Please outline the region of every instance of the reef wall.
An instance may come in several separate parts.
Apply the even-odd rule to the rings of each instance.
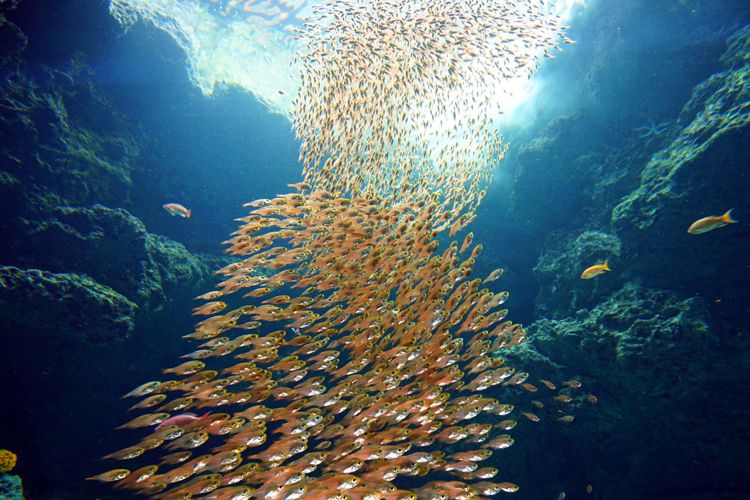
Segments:
[[[5,16],[12,16],[15,3],[0,2],[0,68],[4,76],[0,83],[0,202],[3,242],[0,246],[0,341],[3,345],[0,379],[7,381],[0,390],[0,425],[4,429],[2,446],[15,450],[22,459],[18,469],[32,498],[81,498],[95,495],[85,491],[84,470],[95,470],[96,463],[84,464],[100,454],[99,440],[109,435],[123,409],[112,410],[122,392],[134,381],[150,375],[151,366],[159,366],[166,357],[173,357],[180,340],[178,332],[189,329],[192,297],[209,287],[215,270],[227,262],[222,256],[191,253],[183,244],[150,232],[134,213],[133,194],[139,189],[132,179],[155,166],[154,141],[146,137],[142,129],[109,101],[85,55],[70,53],[62,64],[47,65],[36,61],[28,54],[30,42],[21,28]],[[0,492],[2,498],[20,498],[20,478],[4,475]],[[75,454],[82,462],[69,460]]]
[[[656,100],[649,91],[633,92],[596,69],[618,56],[635,29],[629,17],[648,8],[634,3],[630,8],[611,11],[607,17],[618,26],[619,41],[588,60],[572,54],[569,62],[589,76],[569,92],[589,95],[565,109],[543,118],[538,125],[517,135],[510,159],[513,176],[513,203],[505,216],[527,222],[526,231],[537,243],[535,321],[529,325],[530,341],[513,355],[527,362],[531,373],[558,377],[570,369],[599,400],[592,406],[583,399],[571,402],[580,412],[573,425],[563,427],[547,424],[548,442],[565,449],[569,462],[557,457],[539,467],[535,458],[546,454],[543,445],[516,450],[530,475],[547,474],[551,484],[535,487],[530,496],[548,494],[552,485],[561,491],[584,493],[584,484],[554,472],[558,468],[589,479],[600,498],[673,498],[677,499],[744,498],[750,490],[744,459],[750,427],[740,410],[750,404],[750,392],[744,382],[750,374],[749,289],[746,285],[750,232],[739,224],[702,235],[686,234],[693,220],[734,208],[736,217],[750,213],[750,179],[745,171],[750,159],[750,95],[748,91],[750,29],[735,19],[749,19],[747,8],[712,34],[685,26],[716,57],[692,61],[693,79],[674,77],[672,99],[664,99],[664,87]],[[579,279],[582,269],[608,258],[612,271],[592,280]],[[652,63],[640,60],[617,75],[627,83]],[[629,121],[628,110],[651,106],[648,123]],[[689,54],[672,53],[670,65],[689,64]],[[626,111],[605,125],[608,113],[614,104]],[[694,7],[704,14],[711,2],[694,2]]]

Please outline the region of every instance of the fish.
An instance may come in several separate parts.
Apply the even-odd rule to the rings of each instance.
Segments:
[[[158,425],[170,417],[169,413],[157,413],[153,414],[145,414],[135,418],[117,428],[122,429],[133,429],[141,427],[148,427]]]
[[[555,384],[552,382],[548,380],[544,379],[540,379],[540,382],[544,385],[550,390],[554,390],[553,391],[557,389]]]
[[[582,272],[580,277],[583,279],[591,279],[600,275],[607,271],[611,271],[608,264],[608,260],[605,260],[603,263],[594,265],[589,267]]]
[[[150,396],[146,398],[140,402],[130,407],[129,410],[143,409],[151,407],[161,403],[168,397],[164,394],[158,394],[156,395]]]
[[[188,412],[169,417],[158,423],[155,430],[159,430],[166,427],[171,426],[175,426],[182,427],[196,422],[202,419],[207,417],[207,415],[200,417],[193,413],[186,413]]]
[[[529,421],[534,422],[538,422],[540,421],[540,417],[533,413],[529,412],[521,412]]]
[[[690,225],[687,231],[690,234],[703,234],[718,228],[739,222],[731,217],[732,208],[720,216],[708,216],[697,220]]]
[[[486,444],[489,448],[496,449],[504,449],[509,447],[514,444],[514,439],[510,435],[506,434],[502,434],[487,442]]]
[[[123,398],[132,397],[138,397],[150,394],[154,392],[162,385],[162,381],[150,381],[152,382],[147,382],[137,387],[123,396]]]
[[[501,491],[509,493],[513,493],[518,491],[519,490],[519,486],[513,483],[509,482],[502,482],[497,485],[497,486]]]
[[[300,64],[300,84],[292,115],[303,176],[292,192],[244,204],[248,211],[224,245],[236,259],[216,273],[224,279],[202,298],[239,306],[231,312],[204,305],[195,309],[206,315],[188,335],[187,363],[167,370],[177,379],[145,384],[131,395],[168,394],[156,411],[207,410],[210,414],[142,415],[137,424],[160,422],[134,445],[146,449],[162,439],[173,454],[162,459],[160,471],[140,487],[125,485],[136,493],[172,498],[183,496],[283,498],[466,498],[476,495],[472,482],[488,493],[518,491],[512,482],[481,484],[498,473],[494,467],[479,467],[479,461],[515,443],[508,433],[518,421],[509,419],[493,425],[496,415],[509,415],[515,407],[486,396],[492,386],[524,384],[530,375],[489,354],[523,343],[526,333],[522,326],[506,319],[507,309],[495,310],[509,298],[507,292],[493,293],[471,276],[483,245],[473,247],[473,235],[441,249],[442,242],[469,228],[491,181],[492,169],[507,149],[498,131],[489,123],[498,106],[476,104],[473,90],[479,81],[489,85],[533,73],[538,54],[551,49],[565,29],[554,14],[538,5],[476,0],[467,10],[462,1],[357,3],[346,0],[323,0],[295,32]],[[458,131],[467,145],[422,140],[427,125]],[[412,491],[400,491],[394,483],[404,475],[414,481]],[[409,451],[425,447],[451,446],[452,459],[441,451]],[[254,2],[243,2],[241,8],[254,9]],[[457,123],[442,123],[450,115]]]
[[[494,270],[485,278],[485,279],[482,283],[486,283],[494,281],[500,278],[504,272],[504,268],[498,268]]]
[[[213,302],[209,302],[201,306],[197,307],[193,309],[193,315],[213,315],[225,309],[227,306],[226,302],[217,301]]]
[[[200,361],[190,361],[181,364],[175,367],[163,370],[163,373],[173,373],[179,375],[190,375],[198,372],[202,370],[206,366],[204,362]]]
[[[168,203],[162,206],[170,215],[175,216],[179,216],[188,219],[191,217],[192,211],[179,204],[175,203]]]
[[[103,482],[110,482],[119,481],[125,478],[130,475],[131,471],[127,469],[115,469],[93,476],[87,477],[86,480],[95,480]]]
[[[583,383],[578,380],[574,379],[570,379],[565,381],[562,384],[570,388],[575,389],[582,387]]]
[[[146,450],[145,448],[141,447],[134,446],[104,456],[103,458],[105,459],[128,460],[142,455]]]

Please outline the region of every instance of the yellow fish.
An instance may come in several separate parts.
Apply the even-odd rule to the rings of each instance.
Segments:
[[[608,260],[605,260],[603,263],[594,265],[588,268],[583,271],[580,277],[583,279],[591,279],[602,274],[607,271],[611,271],[608,265]]]
[[[699,219],[691,224],[687,231],[690,234],[702,234],[731,223],[739,222],[732,219],[731,216],[732,209],[731,209],[721,216],[710,216]]]

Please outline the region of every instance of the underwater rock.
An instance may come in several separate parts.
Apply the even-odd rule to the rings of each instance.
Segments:
[[[644,288],[630,281],[603,301],[588,309],[580,309],[574,316],[561,319],[539,319],[530,326],[530,343],[541,355],[581,369],[589,376],[600,381],[618,379],[620,383],[631,386],[629,390],[644,395],[646,391],[655,394],[663,394],[671,392],[661,384],[673,382],[684,367],[674,362],[681,359],[685,365],[700,357],[701,352],[709,352],[716,341],[711,334],[708,312],[704,301],[699,298],[682,299],[672,292]],[[645,387],[641,384],[655,375],[654,369],[661,373]]]
[[[132,174],[143,160],[141,145],[147,143],[131,123],[118,113],[97,84],[94,71],[76,57],[53,67],[26,62],[26,38],[16,26],[0,14],[0,44],[6,48],[0,57],[0,66],[4,75],[0,82],[0,135],[3,139],[0,149],[0,208],[6,216],[4,220],[4,244],[0,249],[0,262],[45,269],[43,262],[19,262],[15,256],[29,254],[28,228],[37,220],[44,220],[59,206],[104,203],[121,206],[127,203],[132,185]],[[12,3],[2,3],[0,11],[7,9]]]
[[[211,271],[202,259],[192,254],[181,244],[164,237],[148,233],[142,222],[123,209],[113,209],[98,204],[91,207],[59,207],[51,212],[52,217],[45,220],[36,220],[29,223],[31,227],[28,238],[34,248],[47,248],[43,256],[31,255],[35,265],[56,272],[70,272],[85,273],[98,282],[110,287],[147,310],[158,308],[175,288],[188,288],[183,293],[188,293],[200,287]]]
[[[615,263],[609,267],[617,266],[615,259],[620,256],[621,248],[620,240],[616,235],[595,231],[584,231],[577,238],[555,244],[542,255],[534,268],[534,272],[540,287],[535,303],[538,315],[553,317],[564,316],[579,308],[594,306],[598,301],[616,289],[622,282],[621,273],[618,269],[614,274],[607,273],[591,280],[582,280],[579,276],[584,269],[592,265],[600,263],[607,259]]]
[[[736,484],[745,473],[742,459],[730,460],[726,457],[741,457],[747,448],[735,437],[744,433],[743,413],[747,382],[736,376],[748,368],[740,339],[721,339],[714,329],[705,301],[700,298],[683,298],[670,291],[646,288],[630,281],[595,307],[579,310],[574,316],[562,319],[540,319],[529,326],[529,341],[505,356],[512,363],[524,362],[525,369],[539,377],[573,376],[583,382],[582,390],[565,411],[575,411],[576,423],[555,431],[577,463],[584,473],[599,478],[598,489],[603,498],[626,498],[634,483],[642,484],[638,498],[720,498],[709,494],[692,496],[686,492],[699,491],[707,484]],[[541,443],[525,450],[531,464],[546,452]],[[590,404],[584,398],[590,392],[598,397],[598,404]],[[676,495],[665,491],[685,491]],[[720,462],[722,467],[709,467]]]
[[[750,122],[750,67],[746,47],[750,42],[750,28],[746,27],[728,39],[728,49],[721,59],[727,69],[712,76],[695,87],[692,97],[684,106],[677,121],[679,132],[670,144],[653,155],[642,171],[640,186],[622,199],[612,212],[612,223],[619,228],[633,227],[643,231],[659,223],[680,220],[677,214],[700,200],[702,205],[719,200],[737,198],[746,186],[732,173],[730,165],[746,165],[749,153],[736,150],[736,145],[746,143],[748,139],[747,127]]]
[[[0,473],[0,499],[7,500],[24,500],[22,481],[19,476],[15,475]]]
[[[65,70],[43,67],[31,69],[14,61],[6,62],[2,68],[7,75],[0,83],[0,102],[4,111],[0,114],[0,131],[4,138],[0,152],[3,168],[25,181],[24,191],[31,206],[42,210],[58,204],[79,204],[94,201],[111,202],[125,198],[132,184],[131,176],[141,152],[136,138],[122,117],[113,110],[107,100],[93,83],[90,69],[75,61]]]
[[[134,328],[134,318],[137,306],[125,297],[110,288],[97,283],[87,276],[75,274],[59,274],[33,269],[21,269],[10,266],[0,266],[0,314],[4,319],[3,335],[31,334],[38,337],[51,337],[72,332],[91,343],[104,343],[125,338],[131,334]]]

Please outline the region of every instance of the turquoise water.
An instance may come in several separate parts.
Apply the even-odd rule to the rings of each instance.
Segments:
[[[505,114],[494,118],[510,146],[469,229],[484,247],[473,272],[480,278],[499,266],[506,269],[495,290],[508,290],[510,317],[529,329],[528,347],[507,357],[535,378],[578,379],[597,404],[579,403],[573,425],[561,426],[552,417],[535,424],[518,415],[514,446],[491,457],[502,478],[520,485],[517,498],[604,498],[685,499],[750,498],[745,460],[748,450],[748,305],[748,158],[750,9],[740,1],[630,2],[626,5],[602,0],[573,4],[565,21],[573,40],[513,92]],[[4,242],[0,249],[0,339],[0,448],[15,451],[27,498],[130,498],[130,494],[82,479],[120,465],[98,457],[133,443],[117,426],[130,419],[122,395],[144,381],[156,379],[186,351],[182,335],[193,330],[192,297],[214,288],[214,271],[228,262],[220,244],[235,230],[245,202],[290,191],[286,184],[300,181],[299,145],[287,115],[298,83],[288,62],[295,49],[283,22],[261,31],[224,3],[117,2],[122,7],[160,13],[124,27],[100,1],[0,3],[3,15],[2,158],[0,181]],[[738,221],[700,236],[686,233],[693,221],[730,210]],[[592,280],[580,280],[581,271],[608,258],[612,270]],[[177,201],[194,211],[189,220],[169,216],[161,205]],[[420,486],[402,479],[401,487]]]

